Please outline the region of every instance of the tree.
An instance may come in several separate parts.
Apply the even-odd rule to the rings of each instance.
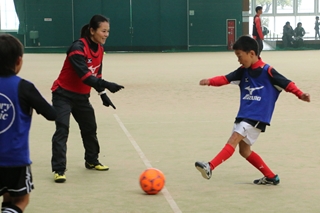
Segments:
[[[256,5],[262,6],[264,10],[263,12],[266,13],[270,10],[270,8],[272,5],[272,0],[257,0],[256,3]]]
[[[267,13],[268,13],[268,12],[272,6],[273,0],[256,0],[256,5],[259,5],[263,7],[264,11],[262,12]],[[276,0],[277,2],[277,6],[281,6],[282,8],[286,6],[293,6],[293,1],[295,0]],[[301,3],[301,0],[297,0],[298,5],[302,4]]]

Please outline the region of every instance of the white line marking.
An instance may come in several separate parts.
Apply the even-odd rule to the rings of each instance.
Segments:
[[[124,132],[135,149],[145,165],[146,165],[147,168],[152,168],[152,165],[151,165],[149,160],[148,160],[143,152],[140,148],[139,146],[124,125],[116,113],[114,116],[117,121]],[[182,213],[178,206],[172,197],[168,190],[167,190],[165,186],[161,191],[164,196],[169,204],[174,213]]]

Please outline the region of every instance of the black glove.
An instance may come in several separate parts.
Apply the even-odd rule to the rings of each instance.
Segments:
[[[109,90],[110,92],[114,93],[124,88],[124,86],[120,85],[117,84],[112,82],[104,81],[103,86]]]
[[[116,108],[111,101],[108,96],[104,93],[105,94],[101,94],[100,96],[102,100],[104,106],[108,107],[111,106],[115,109],[116,109]]]

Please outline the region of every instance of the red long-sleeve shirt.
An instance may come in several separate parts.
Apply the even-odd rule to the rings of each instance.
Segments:
[[[300,98],[303,93],[295,84],[295,83],[285,77],[276,71],[274,68],[270,67],[268,71],[271,83],[275,86],[279,88],[283,89],[287,92],[290,92],[294,94],[299,98]],[[226,75],[222,76],[217,76],[209,79],[211,87],[212,86],[220,86],[228,84],[232,82],[239,81],[241,80],[244,67],[241,66],[236,70]],[[249,68],[249,74],[253,76],[259,76],[262,71],[265,64],[261,59],[258,61]]]
[[[253,38],[263,40],[264,38],[264,34],[263,36],[262,29],[260,16],[258,13],[256,16],[255,14],[254,20],[254,24],[253,28],[254,26],[253,33]]]
[[[273,68],[270,66],[268,70],[270,83],[271,82],[278,90],[284,89],[286,92],[290,92],[294,94],[300,99],[303,93],[293,82],[285,77],[279,73]],[[209,79],[210,86],[220,86],[224,85],[229,84],[232,82],[236,84],[240,82],[242,78],[245,68],[242,66],[236,70],[226,75],[218,76]],[[250,76],[255,77],[259,76],[263,70],[263,68],[265,64],[260,58],[258,61],[249,68],[248,67],[248,72]],[[262,122],[258,123],[255,121],[248,119],[242,119],[236,118],[235,123],[242,122],[240,121],[244,120],[248,123],[254,126],[257,125],[257,128],[264,132],[268,124]]]

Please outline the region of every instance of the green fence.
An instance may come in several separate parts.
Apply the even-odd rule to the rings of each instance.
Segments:
[[[218,0],[100,0],[15,0],[16,8],[21,25],[18,33],[14,33],[28,49],[35,52],[39,52],[47,50],[53,52],[59,49],[65,50],[73,41],[79,37],[81,27],[89,22],[90,18],[95,14],[102,14],[109,18],[111,28],[110,35],[104,48],[108,51],[182,51],[189,50],[190,45],[196,47],[211,46],[222,46],[225,50],[227,45],[226,24],[226,19],[235,19],[237,24],[236,29],[237,36],[240,36],[242,31],[242,1],[226,0],[222,1]]]

